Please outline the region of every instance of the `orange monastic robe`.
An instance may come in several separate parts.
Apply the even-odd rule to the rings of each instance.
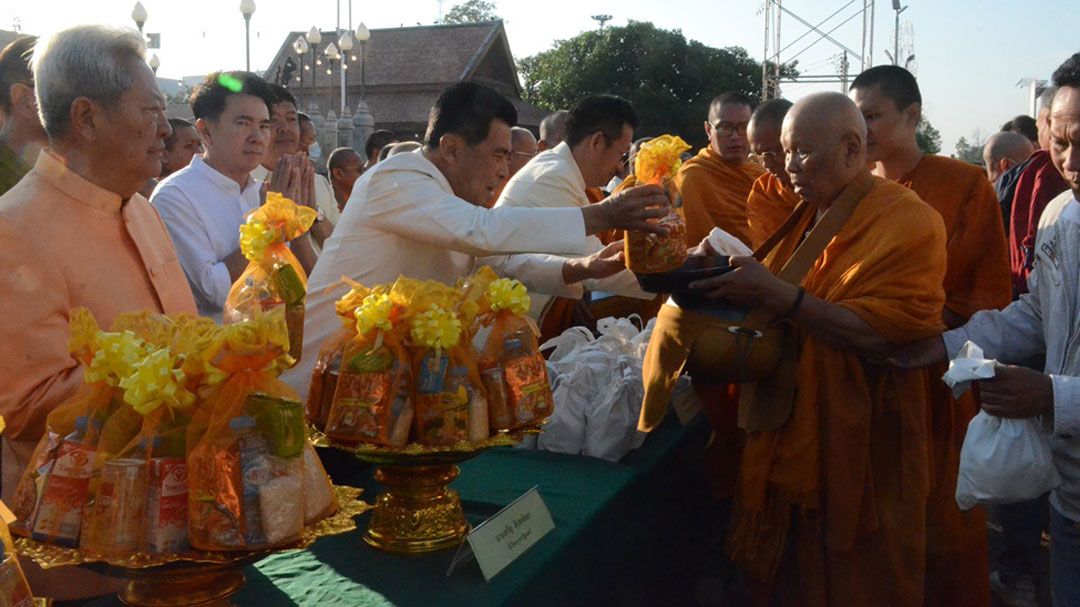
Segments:
[[[797,389],[791,416],[778,431],[751,433],[747,439],[729,546],[733,559],[747,573],[760,598],[774,605],[919,607],[923,599],[926,497],[929,489],[926,417],[926,373],[876,365],[804,332],[795,325],[798,354],[796,372]],[[874,185],[801,282],[808,294],[852,311],[884,338],[896,344],[928,338],[942,332],[943,279],[946,267],[944,225],[939,215],[904,187],[876,177]],[[789,259],[814,216],[810,213],[766,259],[765,265],[775,273]]]
[[[747,199],[746,208],[750,248],[756,249],[784,223],[800,200],[799,196],[792,191],[785,188],[781,181],[770,173],[765,173],[756,180]]]
[[[754,183],[765,171],[760,165],[749,161],[737,166],[729,165],[709,147],[705,147],[694,157],[683,164],[676,177],[676,183],[682,196],[687,228],[687,242],[692,247],[703,240],[714,227],[718,227],[738,238],[745,243],[749,243],[749,231],[747,223],[747,198]]]
[[[913,190],[942,216],[946,226],[948,268],[944,279],[945,307],[965,319],[980,310],[1004,308],[1012,300],[1008,251],[997,195],[982,170],[974,165],[942,156],[924,156],[913,171],[898,181]],[[988,552],[985,513],[981,507],[962,513],[955,502],[959,455],[968,424],[979,408],[972,391],[957,400],[939,379],[947,367],[943,365],[930,370],[930,409],[932,484],[927,513],[927,549],[926,606],[974,607],[990,605]]]

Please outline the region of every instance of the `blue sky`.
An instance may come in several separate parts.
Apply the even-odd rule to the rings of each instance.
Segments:
[[[909,7],[901,16],[902,27],[910,25],[918,75],[928,118],[942,132],[944,152],[950,152],[960,135],[971,139],[976,130],[987,136],[1012,116],[1027,111],[1027,91],[1014,85],[1025,77],[1048,78],[1053,69],[1070,54],[1080,51],[1080,5],[1074,0],[985,1],[965,0],[908,0]],[[763,50],[763,18],[759,13],[761,0],[686,0],[679,2],[548,0],[543,1],[495,0],[498,13],[505,19],[511,48],[517,58],[550,48],[555,40],[569,38],[596,25],[590,15],[611,13],[613,26],[630,20],[650,21],[666,29],[681,29],[686,36],[712,46],[744,46],[759,60]],[[162,33],[160,76],[177,77],[243,66],[243,23],[238,0],[143,0],[149,14],[145,31]],[[0,9],[0,28],[11,29],[16,19],[24,32],[42,33],[80,23],[129,24],[134,0],[39,0],[35,2],[6,2]],[[256,0],[257,9],[252,19],[252,64],[256,69],[269,63],[287,31],[308,30],[313,24],[329,30],[336,24],[336,0]],[[353,0],[353,25],[363,20],[370,29],[434,22],[438,9],[437,0],[399,0],[371,2]],[[877,0],[874,64],[889,62],[882,51],[892,46],[893,16],[890,0]],[[785,0],[785,6],[814,24],[846,4],[848,0]],[[823,42],[798,58],[805,70],[816,73],[836,71],[833,59],[840,49]],[[856,18],[833,35],[853,49],[860,48],[861,29]],[[785,85],[784,95],[793,99],[820,88],[839,89],[839,85]],[[786,17],[783,26],[785,45],[806,30],[794,20]],[[348,0],[341,0],[342,22],[348,20]],[[851,6],[840,17],[855,12]],[[456,2],[444,1],[445,10]]]

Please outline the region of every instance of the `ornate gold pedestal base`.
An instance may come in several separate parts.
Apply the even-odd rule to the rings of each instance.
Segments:
[[[245,578],[241,569],[235,565],[207,566],[205,564],[187,567],[180,566],[165,573],[158,572],[144,575],[128,573],[130,582],[118,595],[124,604],[139,607],[225,607],[229,605],[228,598],[237,592],[245,583]]]
[[[364,540],[379,549],[408,554],[420,554],[458,546],[471,528],[464,516],[458,494],[446,486],[457,477],[459,470],[456,465],[432,465],[410,466],[382,465],[375,472],[375,478],[388,489],[377,498]]]

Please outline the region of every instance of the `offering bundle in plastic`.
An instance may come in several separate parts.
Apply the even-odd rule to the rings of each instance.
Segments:
[[[246,270],[232,286],[225,303],[223,317],[227,323],[250,319],[254,310],[265,311],[279,306],[285,309],[289,340],[289,353],[295,362],[302,356],[304,309],[308,278],[299,262],[286,244],[305,233],[316,219],[316,211],[299,205],[277,193],[270,192],[262,206],[251,213],[240,228],[240,247],[243,254],[250,262]]]
[[[250,320],[222,328],[208,319],[184,315],[136,314],[120,315],[107,332],[99,330],[89,313],[81,309],[73,311],[70,349],[85,368],[83,389],[48,415],[46,434],[39,443],[17,489],[14,507],[18,520],[13,530],[41,541],[79,548],[85,553],[113,557],[141,554],[179,554],[194,548],[216,549],[193,536],[197,511],[196,490],[205,490],[207,484],[195,470],[201,434],[191,435],[220,403],[223,391],[264,385],[263,378],[237,365],[236,352],[241,345],[250,356],[279,364],[287,345],[284,312],[281,308]],[[309,503],[313,514],[327,515],[335,508],[329,481],[305,439],[299,402],[293,396],[290,401],[252,407],[251,442],[270,441],[298,463],[290,473],[301,489],[280,500],[282,505],[300,501],[301,516]],[[232,467],[235,478],[214,477],[208,482],[231,486],[243,485],[240,465]],[[281,336],[274,344],[255,338],[272,332]],[[240,457],[240,441],[234,438],[228,446]],[[268,539],[255,547],[278,544]]]
[[[33,607],[34,601],[32,593],[15,551],[13,539],[8,526],[13,520],[13,515],[4,503],[0,502],[0,606],[9,607]],[[5,426],[4,420],[0,416],[0,434]]]
[[[367,444],[401,447],[410,442],[437,448],[484,440],[493,432],[540,424],[553,410],[545,363],[536,346],[536,326],[527,319],[528,295],[520,282],[500,279],[486,266],[459,286],[400,277],[392,286],[365,287],[351,282],[351,289],[336,305],[344,326],[342,333],[326,341],[314,368],[306,411],[308,421],[332,441],[348,445]]]
[[[669,213],[657,222],[670,228],[668,234],[662,235],[627,230],[625,237],[625,260],[627,268],[636,273],[647,274],[666,272],[678,267],[685,261],[687,254],[686,231],[682,207],[682,199],[675,185],[674,178],[681,165],[680,154],[691,148],[680,137],[668,135],[663,135],[643,144],[636,157],[635,166],[635,179],[638,184],[655,184],[664,187],[671,204]]]

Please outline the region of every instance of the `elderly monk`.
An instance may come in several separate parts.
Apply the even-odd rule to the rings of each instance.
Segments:
[[[921,95],[914,75],[899,66],[876,66],[860,74],[853,82],[850,94],[866,119],[869,132],[868,160],[875,164],[874,173],[908,187],[942,215],[946,228],[948,268],[943,283],[946,299],[942,319],[948,328],[958,327],[977,311],[1004,308],[1011,300],[1006,242],[998,201],[992,187],[979,167],[950,158],[923,154],[917,145],[916,128],[921,119]],[[939,378],[946,369],[942,366],[930,369],[932,484],[927,516],[928,547],[926,600],[928,605],[989,605],[988,552],[984,510],[978,508],[962,513],[954,498],[960,452],[968,424],[979,408],[971,392],[956,400]]]
[[[538,152],[537,140],[530,130],[516,126],[511,129],[511,154],[508,164],[508,181],[503,183],[501,187],[495,192],[490,200],[485,206],[489,208],[495,205],[509,180],[515,176]]]
[[[750,161],[747,131],[753,108],[750,100],[740,93],[728,92],[715,97],[711,102],[707,121],[703,124],[709,143],[694,157],[683,164],[676,178],[676,182],[682,195],[687,226],[687,241],[695,244],[704,239],[716,226],[745,242],[749,242],[746,207],[748,194],[757,178],[765,172],[760,165]]]
[[[762,605],[881,605],[918,607],[923,601],[927,478],[926,372],[890,370],[870,363],[885,358],[895,345],[940,334],[946,238],[942,218],[909,189],[866,172],[866,126],[856,106],[840,93],[816,93],[797,101],[783,122],[782,139],[793,188],[809,207],[762,264],[749,257],[732,258],[735,271],[691,285],[713,297],[742,306],[763,308],[772,316],[791,320],[797,359],[790,417],[776,430],[750,432],[746,442],[729,546],[734,561],[746,573],[752,592]],[[858,197],[855,208],[797,286],[774,276],[788,262],[805,235],[838,199]]]
[[[760,246],[776,229],[780,227],[800,200],[793,190],[784,166],[784,154],[780,139],[782,122],[793,102],[783,99],[772,99],[762,103],[753,112],[747,131],[751,152],[760,160],[766,171],[755,181],[747,200],[747,221],[749,233],[749,245],[753,248]]]
[[[145,44],[137,32],[94,26],[81,26],[60,32],[37,46],[32,57],[37,104],[50,143],[26,177],[0,199],[0,290],[4,295],[4,312],[0,317],[0,340],[8,354],[0,368],[0,412],[8,423],[3,438],[3,493],[9,498],[35,445],[44,432],[46,414],[75,393],[82,384],[82,371],[68,351],[70,311],[79,306],[88,308],[105,327],[120,313],[134,311],[195,312],[195,303],[165,227],[155,210],[137,191],[150,178],[160,174],[165,137],[171,132],[165,116],[165,100],[145,59]],[[113,590],[79,570],[64,569],[45,580],[31,580],[35,588],[61,600]],[[41,572],[35,568],[27,571],[32,576]]]
[[[983,151],[983,159],[988,180],[992,183],[996,184],[1002,175],[1011,168],[1025,162],[1035,150],[1034,145],[1027,137],[1018,133],[1002,131],[993,135],[986,141]]]
[[[540,137],[537,144],[538,152],[542,152],[555,147],[565,139],[566,133],[566,124],[569,114],[569,110],[559,110],[547,116],[542,120],[539,126]]]

